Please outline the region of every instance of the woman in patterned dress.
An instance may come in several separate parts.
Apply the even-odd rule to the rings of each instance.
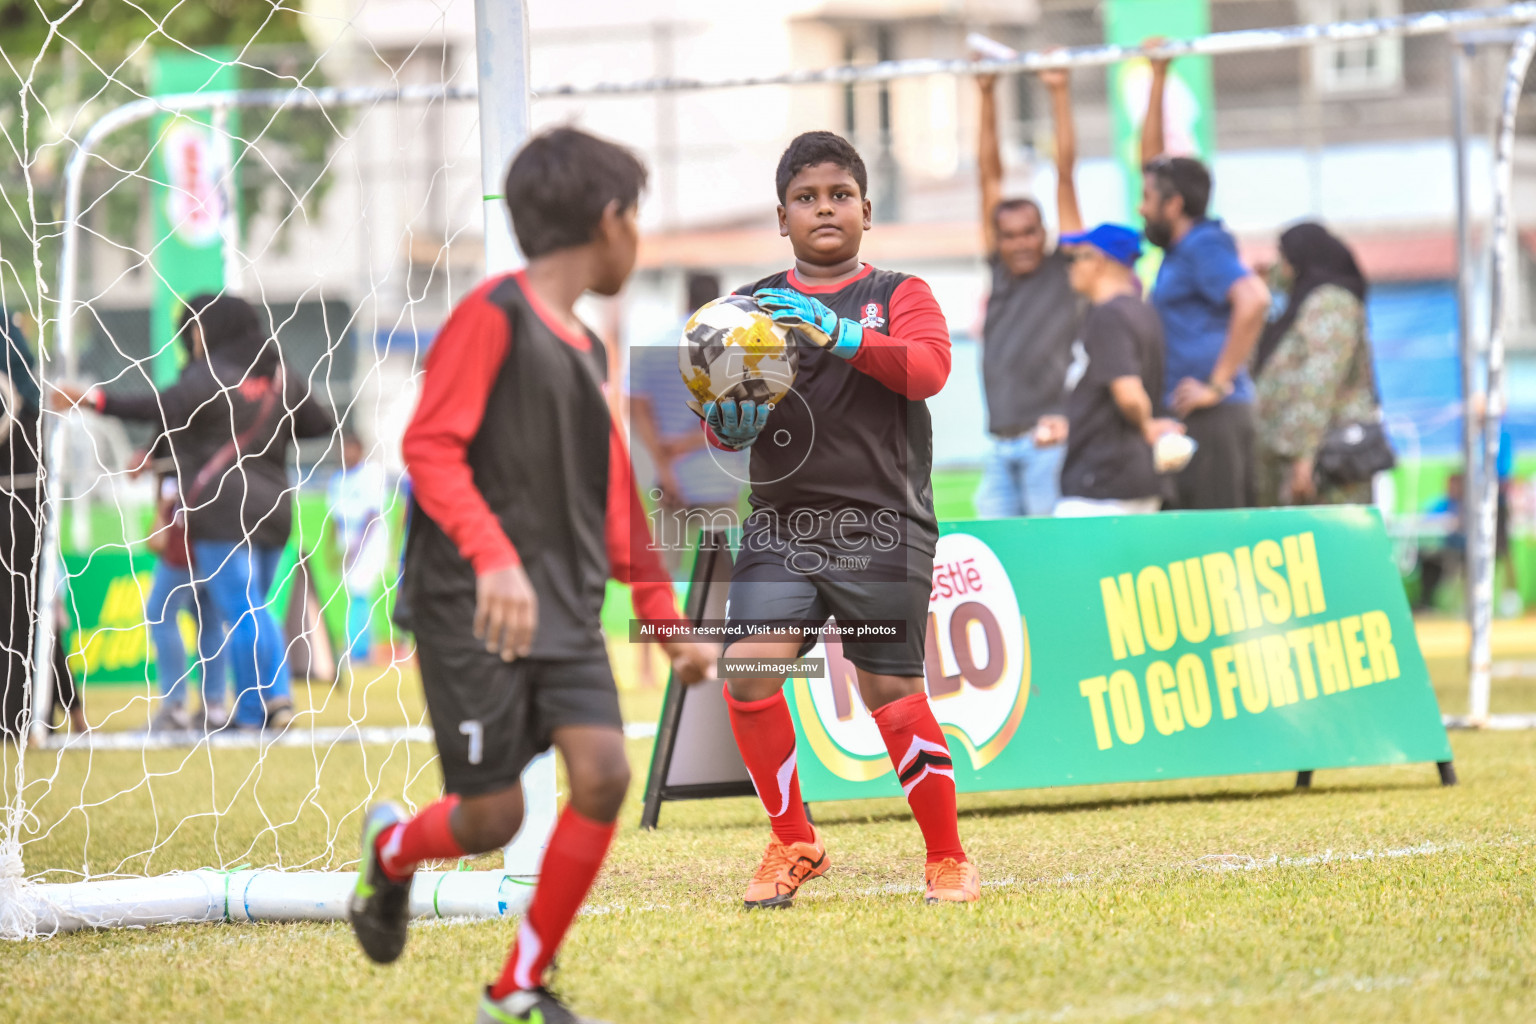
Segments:
[[[1289,295],[1282,313],[1265,327],[1255,353],[1258,498],[1261,506],[1312,504],[1367,503],[1371,500],[1370,480],[1345,485],[1319,484],[1314,478],[1314,460],[1326,434],[1336,426],[1374,419],[1378,411],[1365,309],[1366,282],[1347,246],[1319,224],[1307,222],[1291,227],[1280,236],[1278,274]]]

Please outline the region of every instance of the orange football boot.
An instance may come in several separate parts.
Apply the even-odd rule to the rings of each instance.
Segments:
[[[979,899],[979,876],[976,868],[969,862],[959,862],[952,858],[946,858],[936,863],[925,865],[926,894],[925,902],[929,904],[946,903],[968,903]]]
[[[801,842],[785,844],[775,836],[771,838],[760,865],[751,880],[744,898],[747,909],[787,907],[791,904],[800,886],[809,879],[824,874],[829,865],[824,842],[818,830],[812,828],[816,840],[812,843]]]

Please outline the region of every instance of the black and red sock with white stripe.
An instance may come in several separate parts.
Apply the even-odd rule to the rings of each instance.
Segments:
[[[959,839],[953,764],[943,732],[932,711],[926,693],[916,693],[874,710],[873,715],[915,818],[925,839],[928,864],[950,858],[963,863],[967,858]]]

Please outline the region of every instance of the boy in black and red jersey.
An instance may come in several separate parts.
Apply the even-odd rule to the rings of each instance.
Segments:
[[[860,240],[872,221],[865,166],[853,146],[830,132],[810,132],[796,138],[782,156],[777,173],[779,232],[791,240],[795,266],[741,290],[801,337],[799,368],[793,390],[771,410],[726,400],[705,407],[711,442],[726,448],[750,447],[751,505],[729,593],[728,620],[781,627],[784,633],[737,641],[727,650],[730,657],[787,658],[803,655],[816,641],[813,630],[832,616],[841,624],[898,620],[906,625],[902,642],[843,642],[843,652],[855,667],[861,698],[873,715],[927,845],[926,896],[929,903],[975,901],[980,883],[958,839],[953,763],[924,688],[924,640],[938,529],[931,494],[932,428],[925,400],[940,391],[951,369],[947,322],[927,285],[919,279],[860,262]],[[788,906],[802,882],[827,870],[826,846],[803,812],[795,766],[795,731],[779,677],[728,680],[726,694],[734,736],[772,823],[773,837],[744,897],[747,907]]]
[[[530,140],[511,163],[504,192],[527,269],[487,280],[453,310],[427,357],[419,404],[402,443],[414,495],[401,584],[402,619],[415,634],[423,685],[448,794],[407,821],[392,804],[373,807],[365,822],[360,872],[349,912],[366,954],[379,963],[393,962],[404,948],[411,877],[419,863],[500,849],[514,837],[524,816],[520,775],[531,758],[554,744],[569,772],[570,799],[547,845],[542,874],[501,977],[484,992],[476,1021],[484,1023],[531,1020],[550,1024],[578,1020],[543,987],[544,975],[605,857],[629,780],[618,699],[598,620],[608,576],[631,584],[638,614],[666,619],[679,617],[667,574],[655,560],[623,437],[606,404],[606,351],[572,310],[585,291],[615,295],[634,266],[637,245],[636,206],[646,171],[632,153],[573,129],[560,127]],[[709,674],[713,652],[703,644],[668,643],[679,680],[693,682]]]

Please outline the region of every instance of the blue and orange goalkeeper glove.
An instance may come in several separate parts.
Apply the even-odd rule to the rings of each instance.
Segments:
[[[704,403],[705,421],[719,442],[735,450],[741,450],[751,446],[764,428],[769,414],[773,408],[772,404],[765,403],[760,406],[753,400],[744,400],[739,404],[733,399],[728,398]]]
[[[857,321],[841,317],[816,298],[788,288],[764,288],[756,291],[753,296],[761,308],[778,323],[797,329],[807,340],[841,358],[850,359],[858,352],[862,342],[863,326]]]

